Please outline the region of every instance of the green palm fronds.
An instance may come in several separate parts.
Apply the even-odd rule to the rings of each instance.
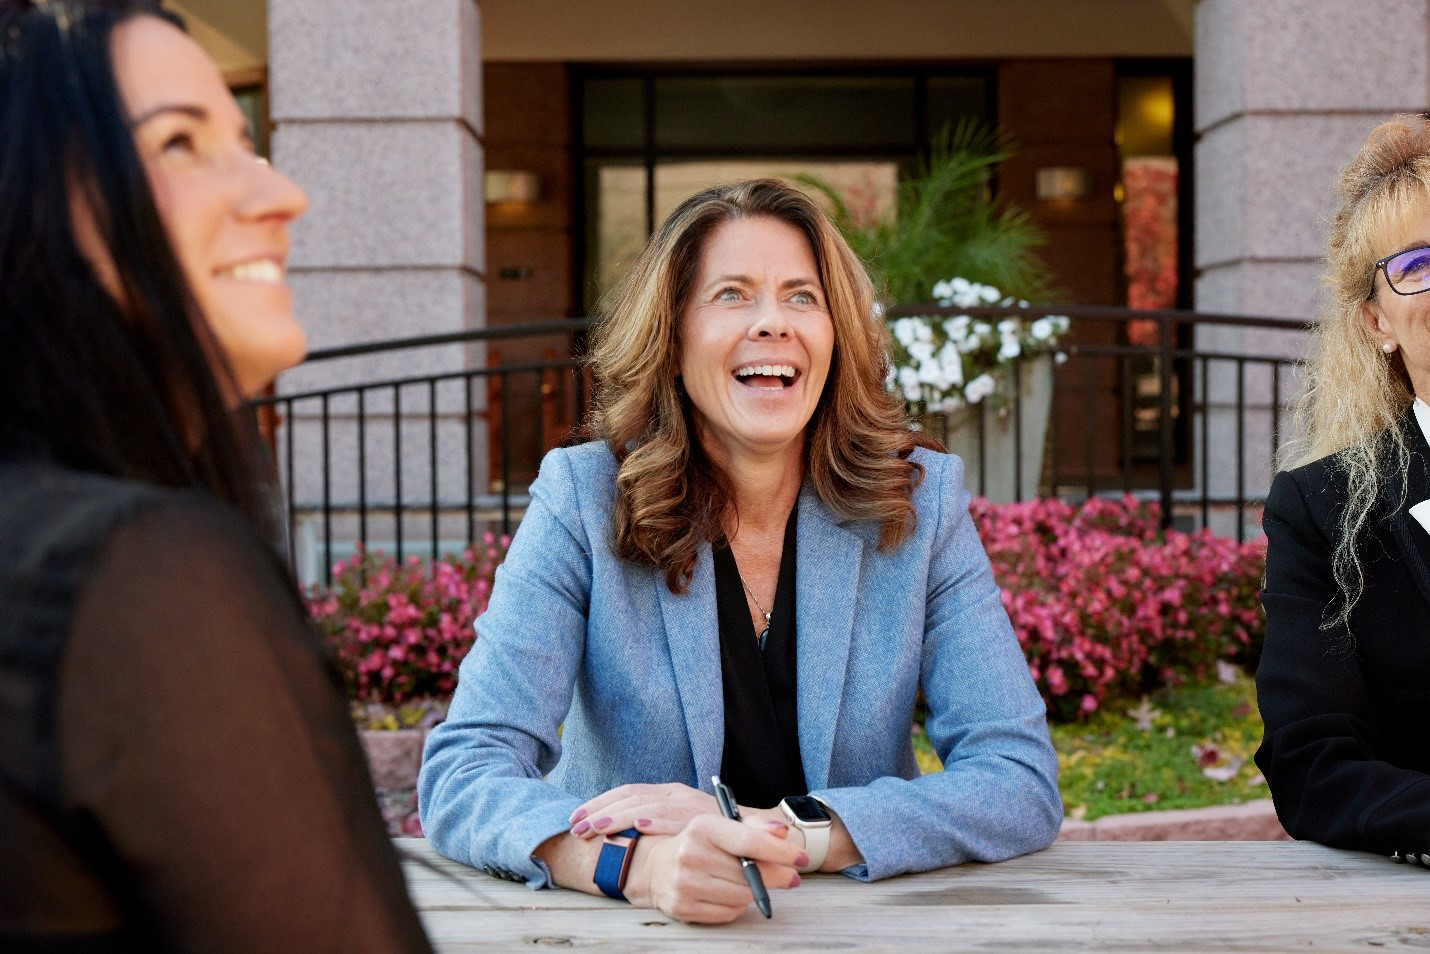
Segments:
[[[870,225],[856,220],[836,188],[814,176],[799,176],[799,180],[828,199],[833,217],[855,252],[869,265],[888,305],[928,302],[934,283],[957,276],[993,286],[1016,299],[1047,301],[1053,292],[1044,266],[1036,253],[1045,240],[1027,214],[994,202],[989,185],[998,164],[1012,155],[1009,141],[986,124],[966,120],[951,130],[946,126],[934,140],[927,160],[921,161],[916,175],[900,183],[894,214]]]

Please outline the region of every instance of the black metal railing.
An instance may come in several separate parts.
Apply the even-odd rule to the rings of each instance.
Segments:
[[[1287,411],[1284,400],[1297,392],[1297,384],[1286,380],[1298,370],[1307,323],[1292,319],[1176,311],[1065,305],[1015,309],[908,306],[889,310],[888,318],[928,315],[997,319],[1014,314],[1028,321],[1053,314],[1070,317],[1073,329],[1059,347],[1064,358],[1054,377],[1045,467],[1031,479],[1041,494],[1081,500],[1108,491],[1133,494],[1158,501],[1164,527],[1178,523],[1213,527],[1245,540],[1248,518],[1262,503],[1282,440]],[[1021,383],[1029,362],[1015,361],[1010,401],[998,407],[986,403],[967,421],[976,451],[968,467],[969,488],[985,494],[990,488],[988,466],[993,445],[988,436],[1000,419],[1011,420],[1014,499],[1028,498],[1023,433],[1029,402]],[[1229,347],[1209,347],[1195,338],[1226,332],[1261,334],[1260,348],[1248,352],[1244,340]],[[1155,375],[1152,406],[1137,408],[1138,365]],[[1153,440],[1150,462],[1136,460],[1139,431]],[[1133,326],[1143,326],[1148,343],[1126,344]],[[1138,409],[1150,412],[1139,427]],[[1111,417],[1112,431],[1097,426]]]
[[[404,558],[464,550],[488,533],[510,534],[528,503],[525,490],[545,449],[572,441],[587,413],[591,390],[576,350],[589,320],[567,319],[353,345],[311,353],[302,373],[309,382],[325,372],[313,366],[348,358],[347,382],[293,391],[257,401],[274,420],[273,441],[285,494],[291,558],[305,581],[329,580],[333,563],[364,545]],[[1101,493],[1133,493],[1159,502],[1164,522],[1208,526],[1242,539],[1267,486],[1283,428],[1283,397],[1293,394],[1298,338],[1232,343],[1236,347],[1199,346],[1198,338],[1229,332],[1270,337],[1307,328],[1294,320],[1063,305],[1015,310],[1026,321],[1057,313],[1072,318],[1072,331],[1061,342],[1062,363],[1014,361],[1008,399],[967,410],[957,434],[942,417],[937,434],[966,456],[970,490],[999,499],[1019,500],[1040,493],[1078,500]],[[387,376],[350,365],[441,346],[462,346],[460,367]],[[559,351],[531,360],[489,361],[495,342],[536,338],[560,340]],[[891,310],[889,316],[966,314],[975,319],[1008,317],[1009,309],[912,307]],[[1035,377],[1047,383],[1042,395],[1024,388]]]

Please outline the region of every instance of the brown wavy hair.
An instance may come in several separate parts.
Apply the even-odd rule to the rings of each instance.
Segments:
[[[1430,200],[1430,119],[1423,115],[1400,115],[1372,129],[1363,148],[1341,172],[1336,191],[1341,202],[1330,225],[1324,281],[1330,304],[1313,331],[1303,393],[1298,408],[1298,435],[1281,450],[1282,465],[1294,467],[1332,455],[1347,478],[1348,497],[1333,550],[1332,569],[1340,597],[1334,615],[1326,619],[1325,628],[1349,623],[1349,614],[1365,589],[1358,545],[1375,503],[1384,491],[1404,498],[1409,453],[1399,421],[1415,397],[1401,352],[1384,353],[1371,329],[1366,310],[1375,292],[1376,260],[1417,240]]]
[[[889,366],[886,329],[875,316],[875,293],[866,269],[822,210],[808,196],[780,180],[760,179],[709,188],[681,202],[654,234],[614,294],[594,331],[590,360],[597,386],[590,431],[608,444],[618,463],[613,545],[621,558],[663,570],[672,593],[687,590],[701,543],[723,540],[735,506],[730,481],[696,438],[692,405],[677,380],[679,323],[697,279],[705,243],[717,226],[740,218],[769,217],[798,228],[810,241],[835,333],[830,373],[806,432],[804,469],[822,503],[843,519],[878,522],[880,550],[896,549],[917,526],[911,494],[923,476],[923,467],[907,458],[916,446],[939,446],[908,428],[903,404],[884,388]]]

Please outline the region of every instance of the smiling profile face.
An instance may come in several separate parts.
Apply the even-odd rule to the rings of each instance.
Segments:
[[[678,370],[695,411],[700,436],[707,449],[726,462],[736,459],[798,452],[829,375],[835,334],[813,250],[803,230],[776,218],[759,216],[733,219],[716,227],[704,241],[697,278],[679,320]]]
[[[285,281],[290,223],[307,209],[305,192],[254,155],[246,119],[212,61],[192,39],[170,24],[152,16],[138,16],[115,28],[112,49],[116,78],[162,223],[194,297],[233,373],[240,399],[258,395],[282,371],[300,362],[306,350],[305,334],[294,318],[291,293]],[[95,271],[105,280],[104,262],[97,262]]]

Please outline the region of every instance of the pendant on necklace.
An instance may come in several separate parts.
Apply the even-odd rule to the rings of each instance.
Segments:
[[[765,648],[770,629],[770,614],[765,612],[764,616],[766,625],[760,633],[758,637],[758,648],[761,653]]]

